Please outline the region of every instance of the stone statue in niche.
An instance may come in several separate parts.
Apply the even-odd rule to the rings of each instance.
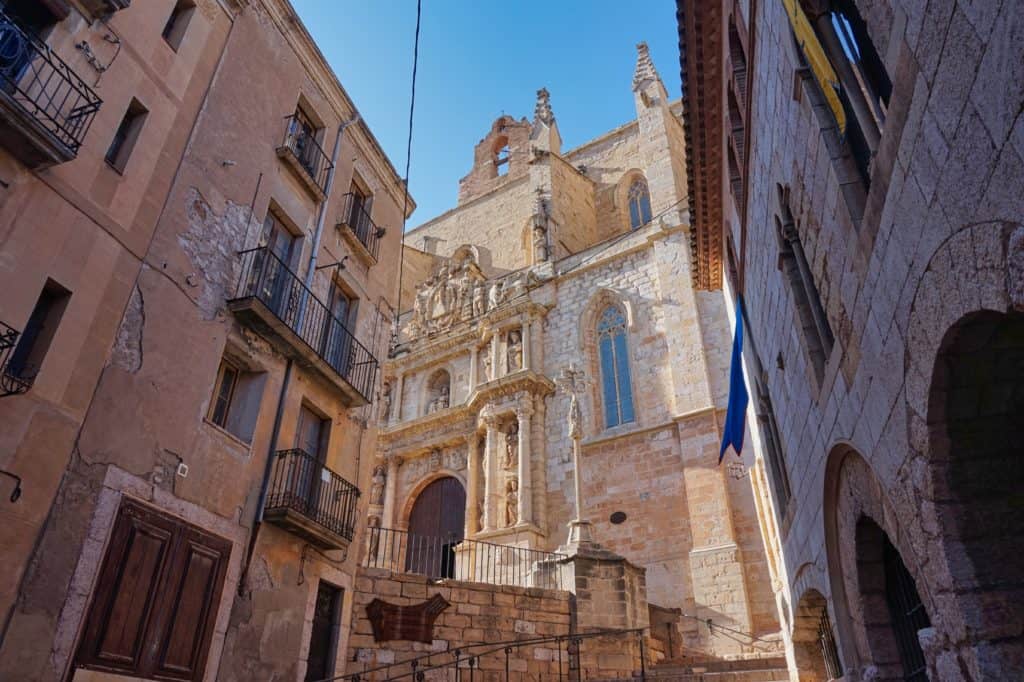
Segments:
[[[435,448],[431,450],[429,457],[429,467],[431,471],[437,471],[441,467],[442,461],[442,450],[439,448]]]
[[[506,484],[505,503],[505,516],[506,526],[514,526],[518,521],[518,481],[515,477],[508,479]]]
[[[490,351],[490,346],[485,346],[482,356],[483,370],[483,375],[486,381],[493,380],[491,352]]]
[[[505,440],[505,453],[503,461],[503,468],[507,470],[513,470],[516,468],[518,459],[518,450],[519,428],[517,422],[512,422],[506,435]]]
[[[381,531],[379,530],[381,525],[381,518],[376,515],[371,515],[368,520],[369,536],[368,551],[369,565],[373,566],[377,556],[379,548]]]
[[[385,466],[381,464],[376,466],[373,471],[370,496],[370,505],[379,505],[383,504],[384,493],[385,489],[387,475]]]
[[[439,387],[436,397],[433,398],[428,408],[428,413],[432,413],[440,410],[445,409],[449,406],[450,394],[450,390],[446,384]]]
[[[515,371],[522,368],[523,352],[522,331],[518,329],[514,329],[508,333],[507,342],[507,366],[509,372]]]
[[[545,201],[541,198],[538,198],[537,205],[537,211],[534,215],[533,220],[533,230],[532,228],[535,262],[539,263],[547,261],[550,257],[548,243],[548,215]]]
[[[392,401],[392,388],[390,382],[385,381],[382,385],[380,402],[379,415],[378,420],[385,425],[389,421]]]

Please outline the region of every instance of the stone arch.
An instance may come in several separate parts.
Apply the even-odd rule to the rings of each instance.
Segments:
[[[464,474],[447,468],[440,468],[435,471],[431,471],[418,480],[414,482],[406,493],[397,518],[397,527],[407,531],[410,517],[416,501],[420,495],[431,483],[446,478],[456,479],[466,490],[468,485]]]
[[[801,682],[824,682],[842,677],[842,669],[840,664],[827,602],[823,594],[816,589],[810,588],[800,596],[793,618],[792,637],[795,663]]]
[[[850,445],[844,443],[833,447],[826,464],[824,500],[825,539],[833,608],[842,658],[849,673],[871,674],[876,679],[902,679],[901,651],[896,646],[896,629],[903,621],[893,622],[886,599],[898,593],[899,585],[892,581],[882,562],[887,543],[891,546],[899,565],[905,568],[906,578],[920,599],[926,622],[930,623],[935,610],[930,591],[909,536],[902,527],[884,488],[865,458]]]
[[[971,672],[974,679],[998,679],[1019,668],[1024,658],[1024,507],[1020,501],[1024,483],[1024,460],[1021,456],[1024,425],[1024,312],[997,312],[989,310],[970,313],[953,324],[941,338],[932,373],[927,413],[930,490],[925,490],[935,514],[948,574],[942,591],[948,590],[958,614],[963,614],[963,626],[943,633],[936,646],[957,656],[960,667]]]
[[[635,356],[636,352],[636,308],[628,295],[622,291],[606,287],[602,287],[593,294],[581,313],[579,321],[578,336],[583,366],[590,380],[590,387],[588,392],[593,409],[585,410],[593,434],[604,429],[603,404],[600,385],[601,375],[598,347],[597,325],[603,311],[609,306],[615,306],[623,312],[626,320],[626,334],[627,360],[629,368],[633,406],[635,413],[634,425],[643,422],[636,389],[637,365]]]

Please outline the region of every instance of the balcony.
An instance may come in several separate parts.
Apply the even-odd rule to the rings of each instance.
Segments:
[[[315,138],[296,116],[292,115],[286,118],[286,129],[283,144],[276,149],[277,154],[295,173],[299,179],[317,202],[325,200],[328,176],[333,165]]]
[[[378,227],[372,220],[362,199],[353,193],[349,193],[345,195],[345,204],[342,220],[338,223],[337,227],[352,249],[370,264],[376,263],[378,259],[380,240],[385,233],[384,228]]]
[[[22,394],[30,389],[34,381],[35,371],[24,363],[13,357],[18,338],[20,333],[0,321],[0,397]]]
[[[300,449],[276,451],[264,509],[264,518],[324,549],[341,549],[346,547],[353,538],[356,519],[356,504],[361,492],[356,487],[328,468],[311,455]]]
[[[82,79],[41,40],[0,10],[0,143],[28,167],[39,169],[75,159],[89,127],[103,102]]]
[[[241,271],[234,297],[228,301],[229,309],[273,343],[278,349],[304,366],[313,369],[341,389],[341,399],[349,407],[369,404],[378,364],[377,360],[352,334],[346,327],[275,254],[265,247],[241,251]]]

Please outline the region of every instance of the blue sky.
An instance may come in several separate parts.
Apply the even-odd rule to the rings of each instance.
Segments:
[[[680,95],[675,3],[670,0],[519,1],[423,0],[410,187],[418,206],[407,227],[414,227],[456,205],[458,180],[470,170],[474,145],[486,134],[492,121],[503,113],[532,119],[536,89],[547,86],[565,149],[570,149],[636,116],[630,86],[637,42],[645,40],[672,99]],[[297,11],[399,172],[404,170],[415,13],[415,0],[292,0]]]

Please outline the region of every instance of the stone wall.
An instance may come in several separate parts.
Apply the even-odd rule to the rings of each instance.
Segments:
[[[433,652],[438,654],[430,659],[431,664],[452,661],[452,651],[474,644],[534,639],[569,634],[571,619],[571,596],[567,592],[446,580],[433,582],[422,576],[363,568],[356,575],[353,600],[353,629],[348,644],[349,673],[404,661]],[[391,604],[408,606],[421,603],[438,594],[451,604],[435,619],[432,642],[392,641],[376,642],[365,607],[376,598]],[[510,670],[532,674],[558,675],[558,644],[548,643],[516,649],[511,656]],[[505,659],[502,652],[481,656],[478,669],[487,672],[485,679],[503,679]],[[568,658],[562,644],[563,670],[568,671]],[[398,666],[399,671],[408,672],[408,666]]]

